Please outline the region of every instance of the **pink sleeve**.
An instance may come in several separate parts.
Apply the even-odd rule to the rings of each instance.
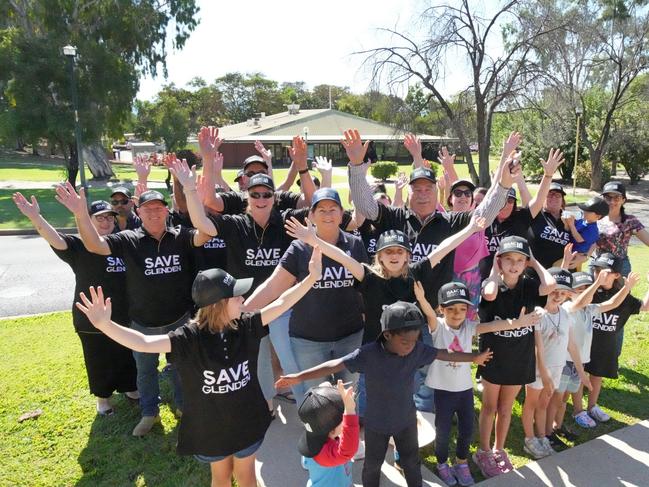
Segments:
[[[342,433],[339,439],[334,440],[330,439],[326,442],[322,449],[314,458],[317,463],[324,467],[331,467],[341,465],[351,460],[355,454],[358,448],[359,438],[359,423],[357,415],[344,415]]]

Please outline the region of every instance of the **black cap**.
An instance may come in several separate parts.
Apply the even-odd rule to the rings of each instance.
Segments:
[[[626,191],[625,187],[621,182],[615,181],[608,181],[604,186],[601,193],[603,195],[609,193],[613,193],[618,194],[625,198],[626,198]]]
[[[243,165],[243,170],[245,171],[249,165],[256,163],[262,164],[268,170],[268,166],[264,159],[258,155],[252,155],[250,156],[244,160]]]
[[[325,200],[329,200],[333,201],[339,205],[342,208],[341,200],[339,194],[335,189],[329,188],[322,188],[317,190],[313,193],[311,205],[311,210],[314,210],[317,204],[321,201]]]
[[[328,438],[329,433],[333,430],[342,422],[344,410],[343,400],[337,388],[330,385],[324,385],[310,388],[306,393],[303,400],[298,409],[298,416],[304,424],[306,430],[298,441],[298,450],[304,457],[311,458],[317,455],[321,450]]]
[[[380,320],[382,330],[376,340],[381,340],[383,336],[383,332],[411,327],[421,326],[425,324],[423,315],[417,306],[409,302],[397,301],[383,310]]]
[[[411,252],[410,244],[408,236],[404,232],[397,230],[388,230],[381,233],[378,240],[376,247],[376,252],[383,250],[390,247],[399,247],[403,248],[409,252]]]
[[[240,169],[237,173],[235,178],[234,181],[234,182],[238,182],[238,181],[245,173],[243,169]]]
[[[474,304],[470,300],[470,293],[468,287],[464,284],[460,282],[451,282],[443,285],[438,292],[438,304],[443,307],[450,306],[457,303],[464,303],[470,306]]]
[[[114,188],[111,194],[111,197],[115,195],[120,193],[125,195],[126,197],[130,199],[131,198],[131,194],[128,188],[121,186]]]
[[[571,273],[567,270],[557,267],[553,267],[548,270],[549,274],[555,279],[557,285],[557,289],[562,289],[573,290],[573,278]]]
[[[593,212],[603,217],[608,215],[609,211],[609,205],[602,197],[597,196],[590,198],[587,202],[578,204],[578,206],[582,211],[586,211]]]
[[[140,207],[149,202],[154,201],[159,201],[166,205],[167,203],[163,194],[158,191],[154,190],[148,190],[141,194],[138,202],[138,206]]]
[[[565,196],[566,194],[564,190],[562,185],[558,183],[554,182],[550,183],[550,184],[548,192],[554,191],[558,191],[559,192],[563,195]]]
[[[89,210],[89,214],[92,216],[100,214],[111,213],[113,216],[118,214],[113,210],[111,205],[107,202],[103,200],[99,200],[91,203]]]
[[[269,175],[259,173],[251,177],[248,182],[248,190],[255,186],[264,186],[274,191],[275,191],[274,183],[271,177],[267,176]]]
[[[425,167],[421,167],[414,170],[410,175],[409,185],[410,184],[419,179],[425,179],[434,183],[436,183],[436,179],[435,174],[431,169]]]
[[[621,273],[623,268],[622,259],[618,258],[612,253],[602,253],[590,264],[594,267],[609,269],[617,273]]]
[[[507,192],[507,199],[512,198],[518,201],[516,189],[512,187],[510,187]]]
[[[593,284],[594,280],[591,274],[584,272],[576,272],[572,274],[573,280],[572,285],[573,289],[575,289],[584,286],[589,286]]]
[[[225,298],[229,298],[245,294],[251,288],[254,278],[236,279],[222,269],[214,268],[199,272],[194,280],[192,287],[192,299],[198,307],[204,307],[216,303]]]
[[[500,242],[499,247],[496,256],[498,256],[510,252],[516,252],[524,255],[529,258],[530,256],[530,252],[529,245],[526,239],[518,236],[510,236],[503,238]]]
[[[476,187],[473,183],[472,181],[467,180],[463,179],[459,179],[452,184],[450,189],[451,193],[456,188],[460,186],[464,186],[468,187],[471,191],[471,192],[475,191]]]

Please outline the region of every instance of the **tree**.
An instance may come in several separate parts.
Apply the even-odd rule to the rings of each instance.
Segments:
[[[190,130],[189,123],[189,112],[187,108],[183,107],[176,97],[170,96],[168,92],[162,91],[157,97],[156,102],[136,102],[137,116],[136,134],[141,137],[156,141],[160,140],[164,141],[166,151],[174,152],[185,147]]]
[[[520,1],[516,0],[507,1],[489,15],[484,16],[473,8],[475,4],[467,0],[461,0],[459,6],[444,5],[427,8],[421,15],[424,38],[420,40],[413,35],[392,29],[381,29],[395,41],[393,45],[362,51],[366,64],[370,66],[374,80],[380,84],[397,85],[415,79],[439,103],[460,142],[460,146],[465,155],[472,179],[482,185],[489,184],[489,155],[493,116],[501,106],[518,95],[524,87],[531,41],[544,35],[547,29],[541,25],[523,32],[513,27],[518,21]],[[459,91],[457,100],[463,102],[454,106],[450,99],[443,93],[443,81],[448,75],[446,66],[458,66],[458,60],[464,60],[468,63],[470,72],[470,83]],[[469,100],[475,112],[475,133],[465,125],[466,104]],[[469,146],[472,140],[477,140],[479,147],[479,176],[475,169]],[[494,44],[502,39],[502,49],[498,56],[492,55]]]

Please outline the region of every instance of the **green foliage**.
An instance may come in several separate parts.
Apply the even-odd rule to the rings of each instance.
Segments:
[[[591,184],[592,176],[592,166],[590,160],[586,160],[579,163],[576,170],[576,183],[578,187],[586,188],[590,188]],[[611,171],[609,166],[604,165],[602,169],[602,181],[606,182],[611,179]]]
[[[393,175],[397,174],[399,167],[397,163],[393,161],[380,161],[375,163],[370,166],[370,171],[373,177],[380,179],[384,181]]]

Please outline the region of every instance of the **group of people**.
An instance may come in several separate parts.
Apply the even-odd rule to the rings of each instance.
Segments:
[[[409,133],[403,142],[414,159],[410,178],[399,177],[394,203],[384,188],[367,182],[367,143],[356,130],[346,130],[342,143],[347,154],[351,210],[346,210],[331,182],[331,162],[319,157],[320,180],[310,176],[305,140],[295,137],[289,150],[292,162],[287,178],[277,186],[273,178],[271,153],[259,143],[238,172],[234,191],[223,178],[218,129],[204,126],[198,135],[203,174],[171,153],[164,160],[173,178],[172,203],[147,185],[148,161],[138,159],[135,195],[126,187],[115,187],[109,201],[86,202],[85,194],[67,183],[56,188],[56,199],[74,215],[80,236],[61,235],[41,215],[37,200],[14,193],[15,203],[62,260],[70,265],[76,277],[73,323],[82,345],[90,389],[99,415],[112,415],[111,395],[116,391],[139,402],[142,415],[132,434],[143,437],[160,421],[159,354],[167,354],[167,369],[174,385],[174,412],[180,419],[178,450],[210,465],[213,486],[229,486],[233,475],[241,487],[256,486],[254,457],[274,416],[273,399],[280,389],[284,398],[295,400],[306,431],[296,441],[312,486],[351,486],[351,459],[364,454],[363,486],[377,486],[390,437],[395,441],[395,459],[410,486],[422,485],[417,434],[417,410],[435,411],[437,473],[447,485],[470,485],[474,482],[468,465],[474,425],[474,386],[470,362],[476,363],[482,392],[478,447],[472,459],[487,478],[513,470],[506,448],[513,404],[522,386],[526,386],[522,417],[525,450],[533,459],[549,455],[576,435],[564,423],[566,404],[571,395],[575,424],[588,429],[611,418],[597,405],[603,378],[616,378],[625,324],[631,315],[649,310],[649,293],[641,300],[630,294],[639,277],[631,271],[627,250],[633,234],[649,246],[649,235],[637,218],[625,213],[626,190],[620,182],[607,182],[601,195],[579,205],[582,215],[565,213],[565,191],[552,179],[564,157],[554,149],[542,163],[544,173],[534,198],[527,189],[520,162],[521,135],[514,132],[506,141],[489,190],[457,177],[453,154],[440,150],[441,175],[423,158],[420,140]],[[454,416],[458,418],[455,463],[449,466],[449,444]],[[279,380],[271,365],[274,352],[282,370]],[[587,408],[583,404],[583,386],[589,389]],[[289,191],[298,177],[300,193]]]

